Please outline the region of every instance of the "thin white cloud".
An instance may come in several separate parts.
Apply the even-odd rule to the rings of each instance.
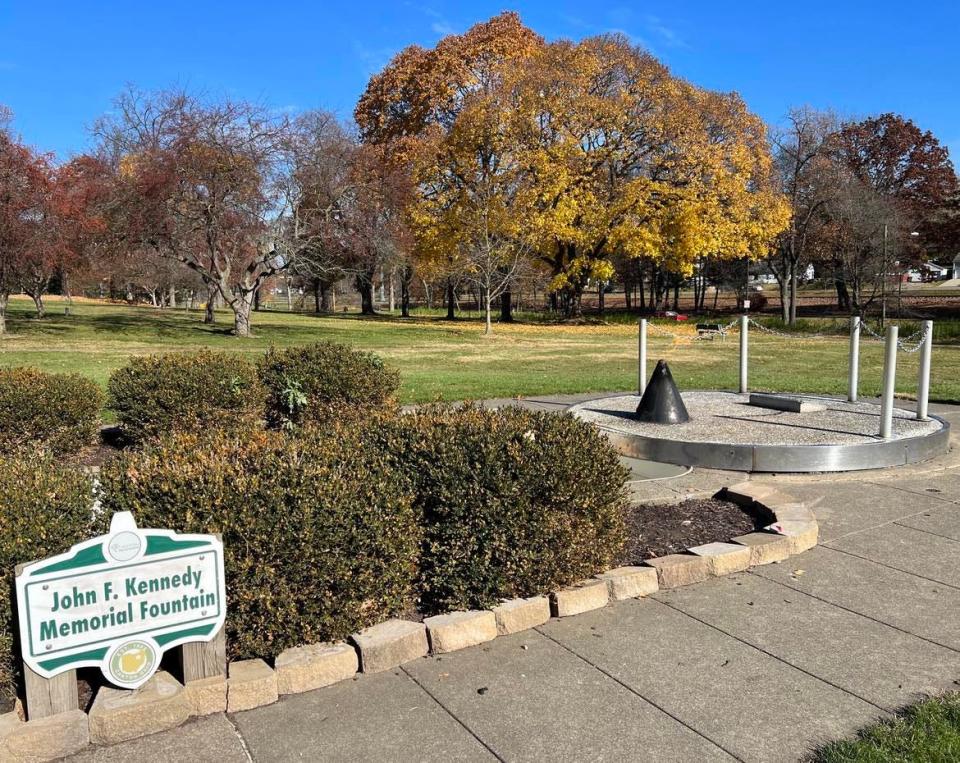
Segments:
[[[372,48],[359,41],[355,40],[352,44],[354,55],[363,63],[366,74],[371,75],[382,70],[386,66],[396,53],[398,49],[391,47]]]
[[[665,44],[672,47],[685,48],[689,47],[681,35],[672,28],[667,26],[658,16],[648,15],[645,20],[645,24],[646,28],[660,39]]]
[[[432,23],[430,28],[435,33],[442,36],[450,35],[455,33],[455,30],[451,24],[444,20],[440,20]]]
[[[633,44],[645,49],[655,55],[661,55],[657,49],[688,49],[689,45],[681,34],[659,17],[649,14],[639,17],[633,9],[627,6],[613,6],[601,15],[590,21],[575,15],[561,14],[559,18],[566,24],[584,34],[615,33],[625,35]]]

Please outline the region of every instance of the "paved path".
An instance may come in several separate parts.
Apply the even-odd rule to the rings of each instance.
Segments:
[[[928,693],[957,688],[960,671],[960,472],[960,458],[952,455],[918,467],[831,477],[778,479],[785,490],[809,499],[825,496],[815,508],[821,527],[821,546],[787,562],[638,600],[632,600],[453,654],[420,660],[388,673],[365,676],[252,711],[194,721],[174,731],[77,756],[74,761],[520,760],[795,761],[819,742],[840,737]],[[632,484],[636,498],[663,499],[712,490],[743,476],[698,470],[683,478]],[[531,407],[558,408],[583,395],[528,401]],[[960,430],[960,408],[939,406],[934,409]]]

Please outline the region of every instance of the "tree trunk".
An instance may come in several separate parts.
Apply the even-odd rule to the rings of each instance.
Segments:
[[[9,293],[4,292],[0,292],[0,335],[6,334],[6,314],[9,297]]]
[[[778,285],[781,307],[781,318],[784,323],[789,323],[789,305],[787,299],[787,284],[785,276],[778,279]]]
[[[401,317],[410,318],[410,287],[413,277],[413,271],[411,267],[405,266],[402,270],[400,275],[401,297]]]
[[[177,301],[176,290],[175,286],[171,284],[168,290],[168,304],[170,308],[177,308]]]
[[[511,290],[507,289],[500,296],[500,322],[509,323],[514,321],[513,312],[513,296]]]
[[[447,309],[446,320],[456,320],[454,300],[455,302],[455,291],[453,282],[451,278],[447,278],[446,299],[446,307]]]
[[[489,288],[483,291],[485,291],[484,305],[485,313],[485,335],[489,336],[492,335],[492,302]]]
[[[604,314],[605,304],[605,300],[604,285],[602,282],[598,287],[598,311],[601,316]]]
[[[789,325],[795,325],[797,318],[798,288],[798,279],[797,264],[792,262],[790,277],[790,306]]]
[[[841,279],[835,279],[835,286],[837,294],[838,305],[838,309],[848,311],[851,309],[850,296],[845,282]]]
[[[421,282],[423,286],[424,292],[424,296],[426,304],[427,310],[432,309],[432,299],[430,287],[426,279],[420,278]]]
[[[372,274],[358,274],[356,278],[356,286],[361,298],[361,314],[366,315],[372,315],[376,314],[374,303],[374,296],[373,292],[374,288]]]
[[[251,337],[251,311],[253,304],[253,296],[254,292],[242,292],[229,304],[234,313],[234,334],[239,337]]]
[[[258,313],[261,309],[261,299],[260,295],[261,291],[259,286],[254,290],[253,297],[253,310]]]
[[[582,287],[579,285],[575,285],[569,296],[567,312],[568,317],[575,318],[582,318]]]
[[[389,305],[388,303],[389,313],[393,313],[395,309],[395,285],[394,281],[395,273],[392,269],[389,273]]]
[[[217,299],[220,295],[219,289],[216,284],[209,283],[207,286],[207,298],[205,306],[204,324],[215,324],[215,312]]]
[[[30,294],[35,306],[36,318],[41,319],[45,317],[45,309],[42,292],[38,291],[36,292],[31,292]]]

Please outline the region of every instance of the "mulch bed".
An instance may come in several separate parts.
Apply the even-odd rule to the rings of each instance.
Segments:
[[[767,512],[755,516],[733,502],[712,498],[708,499],[693,499],[671,504],[641,504],[628,508],[626,516],[628,542],[618,562],[622,565],[636,565],[649,558],[684,552],[687,548],[716,541],[728,541],[733,537],[751,532],[773,522],[774,517]]]

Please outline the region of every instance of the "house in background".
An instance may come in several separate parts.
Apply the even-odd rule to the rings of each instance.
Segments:
[[[909,269],[906,273],[906,281],[912,283],[916,283],[938,281],[947,279],[951,277],[951,272],[955,273],[960,265],[960,256],[954,260],[952,268],[945,266],[939,265],[931,261],[925,262],[916,267]]]
[[[954,257],[952,265],[952,273],[951,277],[954,279],[960,278],[960,253]]]
[[[763,284],[777,284],[777,279],[769,264],[763,261],[758,261],[749,265],[750,280],[754,285]],[[800,283],[806,283],[812,281],[815,276],[815,269],[813,264],[808,264],[804,271],[799,276]]]

